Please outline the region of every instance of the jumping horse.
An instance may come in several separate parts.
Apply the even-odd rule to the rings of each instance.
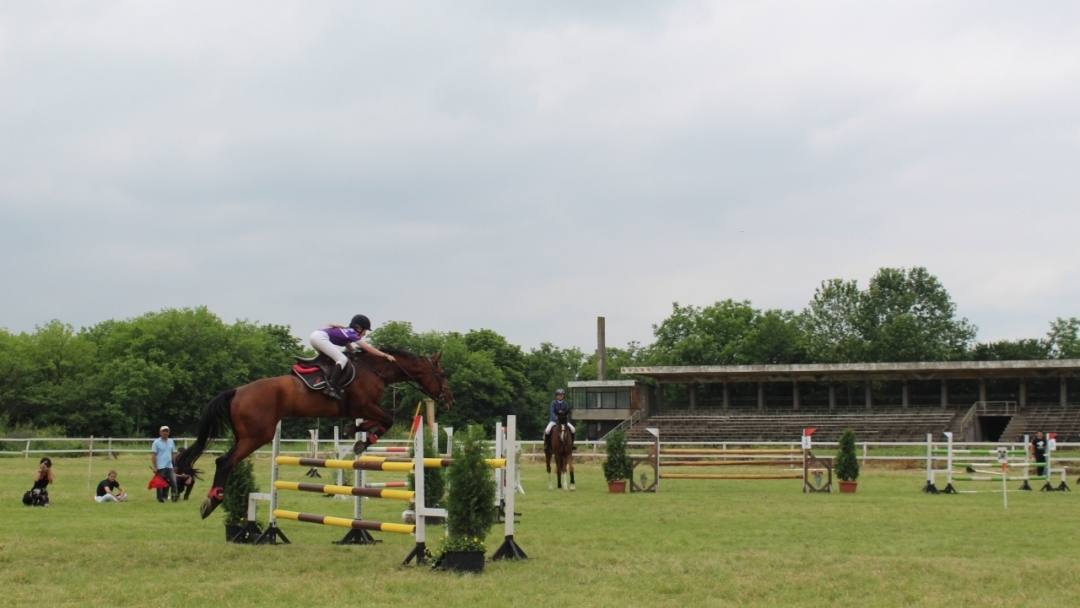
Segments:
[[[565,485],[565,490],[576,490],[575,485],[573,459],[573,434],[568,425],[567,413],[561,411],[557,416],[556,426],[552,428],[551,434],[550,449],[545,448],[545,453],[548,477],[548,487],[552,490],[551,475],[551,464],[553,455],[556,463],[556,471],[557,485],[559,489],[564,489],[563,477],[568,473],[569,483]]]
[[[342,391],[343,398],[340,403],[324,393],[310,389],[296,374],[262,379],[220,394],[206,405],[199,422],[197,439],[178,459],[177,468],[180,473],[195,475],[194,466],[210,441],[231,431],[234,440],[229,450],[216,459],[216,469],[211,489],[199,512],[204,519],[223,501],[230,472],[235,465],[272,440],[278,423],[286,417],[365,419],[359,430],[367,432],[367,442],[358,441],[353,450],[359,455],[393,425],[393,415],[384,411],[379,404],[387,385],[409,381],[438,403],[443,411],[448,411],[453,403],[453,397],[440,363],[440,353],[430,357],[420,357],[401,350],[384,348],[385,352],[394,356],[395,362],[362,351],[347,354],[356,376]],[[305,364],[332,364],[324,354],[314,360],[299,360]]]

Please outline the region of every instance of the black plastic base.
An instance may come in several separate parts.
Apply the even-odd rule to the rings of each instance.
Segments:
[[[505,500],[501,500],[497,508],[496,518],[495,523],[504,523],[505,517],[506,517],[505,506],[506,505]],[[520,517],[523,513],[517,512],[514,513],[515,518]],[[515,519],[515,523],[520,523],[520,521]]]
[[[307,477],[314,478],[322,478],[317,468],[311,467],[305,474]]]
[[[270,544],[268,545],[287,544],[292,544],[283,533],[276,525],[271,524],[262,534],[252,540],[252,544],[259,545]]]
[[[242,527],[239,533],[231,542],[248,543],[252,543],[262,535],[262,531],[256,522],[248,521]]]
[[[1055,489],[1058,491],[1071,491],[1071,490],[1067,484],[1063,481],[1062,481],[1060,485]]]
[[[402,565],[408,565],[414,558],[417,565],[423,565],[428,563],[426,552],[426,547],[424,542],[417,542],[412,550],[405,559]]]
[[[351,529],[341,540],[332,542],[333,544],[342,545],[374,545],[383,541],[374,539],[367,530],[357,529]]]
[[[939,491],[933,483],[928,480],[926,484],[923,488],[921,492],[929,494],[935,494],[935,495],[940,493]]]
[[[1029,484],[1027,480],[1024,480],[1023,484],[1018,488],[1018,490],[1025,491],[1032,491],[1032,489]]]
[[[491,561],[510,560],[521,561],[529,558],[517,544],[512,536],[506,536],[502,544],[491,557]]]
[[[941,493],[946,494],[956,494],[958,493],[951,483],[949,483],[942,491],[941,489]]]

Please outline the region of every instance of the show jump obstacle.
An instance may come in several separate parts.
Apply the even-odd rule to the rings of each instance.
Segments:
[[[805,429],[799,449],[718,449],[666,448],[661,445],[658,428],[646,428],[654,439],[646,454],[632,456],[634,466],[643,465],[652,469],[652,484],[648,483],[646,475],[642,472],[640,485],[631,478],[631,491],[657,492],[660,479],[753,480],[802,479],[804,493],[832,492],[832,457],[816,457],[811,450],[811,437],[816,429],[811,428]],[[781,471],[749,474],[663,473],[661,467],[760,467],[787,467]]]
[[[933,442],[933,434],[927,434],[926,468],[927,480],[922,492],[932,494],[945,494],[970,493],[975,491],[959,491],[953,487],[953,482],[999,482],[1004,487],[1009,480],[1022,482],[1018,490],[1033,490],[1029,482],[1044,481],[1041,491],[1070,491],[1066,481],[1066,471],[1064,467],[1056,468],[1052,466],[1052,454],[1056,447],[1056,433],[1049,433],[1044,463],[1031,461],[1027,449],[1011,449],[1007,446],[999,446],[995,449],[958,449],[954,447],[952,432],[944,432],[946,439],[944,445]],[[1049,479],[1055,474],[1060,474],[1060,484],[1055,488]],[[936,486],[939,475],[945,478],[946,486],[940,489]],[[963,468],[966,474],[954,475],[954,468]],[[938,461],[944,461],[945,468],[934,468]],[[1030,437],[1024,435],[1024,446],[1029,445]],[[1035,474],[1031,474],[1031,469],[1036,469]]]
[[[426,518],[446,518],[446,509],[426,507],[424,497],[424,469],[429,468],[445,468],[454,465],[451,458],[411,458],[365,454],[353,460],[290,457],[280,455],[281,427],[279,422],[273,444],[273,460],[271,468],[270,517],[266,531],[254,540],[254,544],[290,544],[276,524],[279,519],[349,528],[349,533],[337,544],[371,544],[378,542],[370,536],[369,531],[415,535],[415,546],[402,563],[409,564],[414,558],[417,564],[426,563]],[[278,496],[281,491],[295,491],[354,497],[354,518],[343,518],[278,509]],[[415,524],[386,523],[362,520],[360,498],[373,498],[408,501],[415,504]],[[280,466],[294,466],[356,471],[353,486],[288,482],[277,479]],[[413,473],[415,490],[397,490],[384,487],[398,482],[362,485],[362,471],[387,471]],[[514,539],[514,518],[506,517],[504,523],[504,541],[490,559],[528,559]],[[518,442],[507,440],[506,445],[506,458],[488,459],[488,463],[497,470],[505,470],[505,478],[516,479]],[[424,427],[422,420],[413,438],[413,453],[422,455]],[[506,430],[508,437],[516,437],[516,416],[507,416]],[[515,492],[511,491],[503,494],[506,512],[513,513]],[[375,453],[389,454],[400,453],[398,448],[388,448]]]

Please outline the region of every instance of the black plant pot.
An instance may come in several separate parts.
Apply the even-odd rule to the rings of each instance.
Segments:
[[[441,568],[447,571],[462,572],[479,573],[483,572],[485,563],[485,556],[483,551],[448,551],[443,553],[439,564]]]
[[[249,542],[245,530],[244,526],[225,524],[225,536],[227,542],[242,543]]]

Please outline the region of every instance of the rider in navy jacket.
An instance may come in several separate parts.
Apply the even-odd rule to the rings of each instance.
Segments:
[[[557,421],[557,417],[559,413],[566,413],[569,418],[569,404],[565,399],[565,392],[561,388],[556,390],[556,398],[550,403],[550,411],[549,422],[545,430],[544,435],[545,445],[547,446],[550,439],[550,433]],[[571,430],[571,432],[575,432],[575,427],[567,421],[567,423]]]

